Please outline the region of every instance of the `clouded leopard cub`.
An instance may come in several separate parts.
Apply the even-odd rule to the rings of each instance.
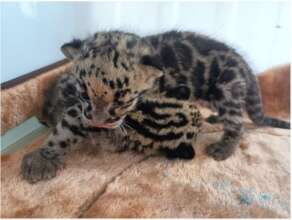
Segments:
[[[290,123],[263,115],[261,97],[257,81],[250,67],[240,55],[232,48],[223,43],[210,38],[206,36],[191,32],[182,32],[172,31],[160,34],[143,37],[134,34],[117,31],[111,31],[109,32],[98,32],[92,36],[84,40],[75,40],[69,43],[63,45],[62,50],[64,54],[76,64],[96,59],[100,54],[100,49],[111,45],[114,48],[115,54],[112,60],[117,71],[119,69],[130,72],[134,66],[139,68],[139,65],[150,66],[163,73],[153,88],[166,97],[170,97],[180,100],[203,100],[207,101],[217,110],[218,116],[210,118],[214,121],[222,122],[224,125],[224,133],[221,139],[207,147],[207,153],[217,160],[223,160],[229,157],[233,152],[238,144],[243,131],[243,110],[245,109],[252,120],[259,126],[269,126],[288,129],[290,128]],[[104,78],[95,71],[97,70],[84,67],[78,70],[80,73],[84,71],[84,75],[92,73],[97,74],[95,78]],[[137,71],[143,71],[143,69],[137,69]],[[183,90],[180,85],[184,85]]]
[[[115,52],[112,47],[107,47],[100,51],[100,56],[92,62],[79,63],[72,68],[73,73],[66,74],[60,77],[53,87],[49,90],[41,118],[43,122],[53,127],[53,131],[40,149],[25,156],[22,163],[22,173],[24,178],[32,183],[55,176],[57,170],[61,165],[64,157],[72,148],[83,140],[94,137],[103,143],[109,140],[115,146],[118,151],[129,149],[151,154],[157,152],[164,154],[168,158],[192,159],[195,155],[194,142],[201,125],[201,116],[194,104],[169,97],[159,96],[157,91],[151,89],[156,79],[163,73],[145,65],[133,66],[127,70],[115,68],[115,63],[111,62],[115,56]],[[87,73],[78,70],[89,67],[92,73]],[[183,85],[176,90],[185,90]],[[124,128],[122,133],[119,127]]]

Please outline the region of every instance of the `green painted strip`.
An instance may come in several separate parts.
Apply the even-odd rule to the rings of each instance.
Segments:
[[[32,117],[21,124],[5,133],[1,138],[1,154],[6,154],[11,153],[21,148],[30,143],[37,137],[42,134],[43,134],[49,130],[49,129],[39,123],[36,117]]]

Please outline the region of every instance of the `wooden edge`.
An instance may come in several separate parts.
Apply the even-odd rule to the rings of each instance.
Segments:
[[[9,89],[10,88],[20,84],[28,80],[44,73],[59,67],[70,62],[68,59],[64,59],[44,67],[31,72],[18,77],[13,79],[6,82],[1,83],[0,88],[1,86],[1,90]]]

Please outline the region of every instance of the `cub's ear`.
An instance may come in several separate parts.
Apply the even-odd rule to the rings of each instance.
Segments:
[[[142,57],[140,61],[140,63],[147,66],[151,66],[157,69],[162,71],[163,67],[163,65],[161,61],[161,58],[158,56],[153,56],[146,55],[142,56]]]
[[[143,86],[143,90],[146,90],[151,88],[158,79],[159,78],[163,76],[163,72],[160,70],[154,67],[141,64],[139,64],[139,71],[137,71],[134,77],[135,80],[139,80],[136,82],[139,82],[139,86],[140,84],[142,89]]]
[[[140,63],[141,69],[143,73],[142,74],[145,83],[151,86],[153,85],[156,80],[162,76],[163,76],[163,66],[160,58],[158,57],[160,56],[153,56],[145,55],[141,58]]]
[[[74,40],[61,46],[61,50],[64,55],[69,59],[71,60],[80,58],[81,57],[81,53],[82,41],[78,39],[74,39]]]

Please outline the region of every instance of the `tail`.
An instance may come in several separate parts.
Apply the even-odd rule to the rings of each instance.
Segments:
[[[248,114],[251,119],[256,125],[263,126],[268,126],[286,129],[290,129],[290,122],[288,122],[278,119],[270,117],[264,115],[263,111],[262,102],[259,86],[256,78],[253,74],[249,74],[249,81],[247,90],[246,103],[246,109]]]

